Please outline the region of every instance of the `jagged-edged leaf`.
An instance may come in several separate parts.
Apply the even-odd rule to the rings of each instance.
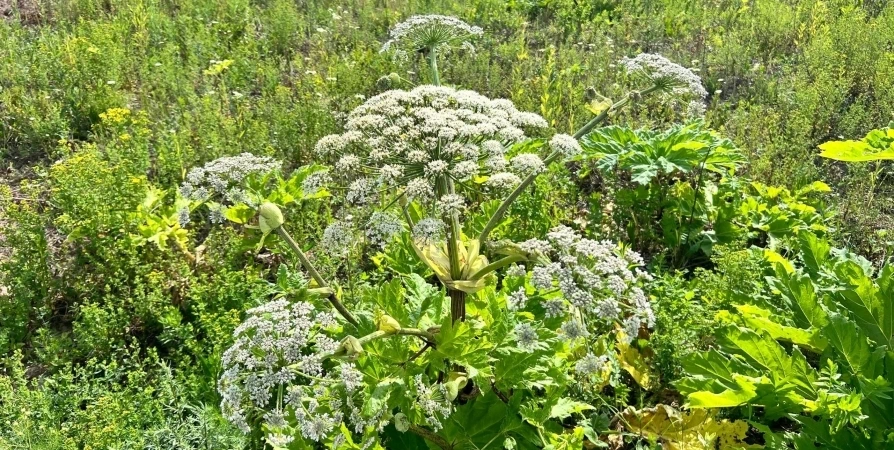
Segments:
[[[857,324],[866,335],[878,345],[885,345],[891,348],[892,340],[894,333],[894,302],[889,298],[885,299],[880,293],[879,289],[867,275],[861,266],[851,261],[845,261],[835,267],[836,274],[849,284],[852,288],[836,292],[833,297],[855,320]]]
[[[831,246],[827,241],[820,238],[813,233],[809,232],[801,232],[798,236],[802,254],[802,258],[807,269],[812,275],[816,276],[827,262],[831,252]]]
[[[562,420],[575,414],[579,414],[596,408],[591,405],[565,397],[561,397],[550,409],[549,418],[553,418]]]
[[[436,368],[443,370],[447,369],[444,360],[449,361],[454,364],[461,365],[466,371],[471,379],[481,378],[486,379],[494,376],[491,364],[493,358],[488,354],[492,346],[480,330],[474,329],[469,321],[458,321],[454,323],[448,315],[444,317],[437,339],[437,346],[433,349],[430,358]]]
[[[548,433],[546,437],[548,443],[544,448],[544,450],[577,450],[584,447],[584,427],[576,427],[571,432],[553,433]]]
[[[856,324],[841,314],[832,314],[828,325],[824,328],[824,332],[830,344],[842,358],[849,368],[852,374],[859,374],[868,378],[874,378],[877,374],[876,365],[872,360],[872,351],[866,338],[860,331]]]
[[[766,248],[763,252],[764,259],[770,263],[775,265],[779,265],[783,268],[786,273],[793,273],[795,270],[794,266],[784,257],[780,254],[774,251]]]
[[[486,394],[476,397],[466,404],[458,408],[449,418],[444,421],[444,428],[439,433],[457,450],[473,449],[482,450],[494,450],[503,449],[503,443],[507,437],[514,437],[518,449],[532,449],[537,448],[534,443],[539,442],[534,427],[524,422],[516,412],[517,405],[511,405],[504,403],[495,395]]]
[[[742,374],[750,376],[759,376],[759,373],[755,369],[740,361],[722,354],[716,350],[711,350],[707,352],[690,355],[683,359],[682,363],[684,370],[688,375],[702,377],[711,381],[719,385],[723,385],[733,389],[737,384],[732,377],[737,374]]]
[[[794,321],[797,326],[804,328],[822,329],[828,322],[828,314],[821,304],[812,280],[806,275],[784,270],[776,270],[776,278],[771,281],[774,287],[779,290],[792,312]]]
[[[795,386],[798,393],[803,396],[815,396],[815,388],[813,384],[815,378],[815,372],[807,364],[803,354],[795,348],[791,355],[766,332],[759,333],[749,329],[736,326],[730,326],[724,328],[718,335],[718,340],[724,351],[741,356],[753,367],[759,370],[776,383],[784,381],[791,383]]]
[[[404,279],[404,284],[408,298],[407,302],[409,306],[408,316],[410,325],[425,328],[432,326],[440,322],[444,316],[445,300],[445,294],[443,290],[436,287],[429,283],[422,277],[417,274],[411,274]]]
[[[623,335],[623,331],[620,331],[616,334],[617,338],[616,348],[618,349],[618,360],[622,369],[629,373],[632,378],[642,387],[647,390],[653,388],[658,378],[652,367],[638,349],[626,342]]]
[[[771,317],[771,312],[753,305],[734,305],[738,314],[723,312],[718,315],[719,319],[742,325],[748,328],[767,332],[773,339],[798,345],[815,353],[821,353],[826,347],[828,343],[819,330],[813,329],[804,329],[782,325]]]
[[[389,398],[396,389],[402,389],[404,384],[403,380],[395,378],[388,378],[378,383],[366,402],[363,406],[363,411],[364,415],[371,416],[378,412],[387,405]]]
[[[719,408],[740,406],[749,402],[757,397],[757,380],[733,373],[731,381],[733,386],[724,385],[722,390],[714,391],[710,390],[711,384],[709,380],[696,380],[691,378],[682,380],[677,386],[688,391],[686,406],[690,408]],[[706,388],[706,390],[699,390],[699,388]]]

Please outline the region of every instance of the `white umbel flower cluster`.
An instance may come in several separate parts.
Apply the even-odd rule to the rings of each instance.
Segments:
[[[519,111],[510,100],[488,98],[472,91],[424,84],[409,91],[393,90],[374,96],[350,113],[343,133],[322,137],[314,148],[318,156],[336,162],[336,169],[329,174],[347,188],[345,199],[350,206],[369,206],[387,192],[401,194],[439,213],[454,214],[462,211],[466,203],[463,193],[473,189],[469,184],[475,179],[487,188],[500,189],[512,188],[521,181],[520,177],[543,171],[546,167],[540,157],[532,153],[519,154],[510,161],[505,154],[507,147],[525,139],[528,131],[547,127],[546,121],[537,114]]]
[[[252,204],[250,196],[243,190],[242,185],[246,178],[252,175],[264,175],[280,168],[282,163],[272,158],[258,156],[248,153],[243,153],[236,156],[219,158],[208,163],[201,167],[197,167],[190,170],[180,188],[181,195],[186,198],[197,201],[222,200],[232,204],[241,203]]]
[[[567,226],[557,226],[547,234],[547,240],[530,240],[520,244],[520,248],[541,260],[548,259],[550,263],[534,268],[531,284],[540,291],[551,291],[557,286],[563,296],[561,305],[553,300],[548,309],[550,316],[555,317],[576,311],[593,320],[591,325],[604,324],[609,331],[614,329],[613,324],[622,324],[627,340],[635,338],[641,325],[654,326],[655,317],[649,300],[643,289],[644,282],[649,280],[647,273],[638,269],[643,262],[639,254],[609,241],[597,241],[584,238]],[[571,318],[562,328],[563,335],[570,340],[586,337],[587,331],[581,323],[573,322]]]
[[[364,376],[353,363],[343,362],[331,368],[323,363],[322,354],[336,351],[341,344],[324,333],[337,323],[331,312],[318,312],[310,303],[278,299],[247,311],[247,318],[234,332],[235,343],[222,355],[223,373],[217,385],[222,398],[221,409],[225,417],[245,433],[251,432],[250,417],[262,417],[269,432],[268,440],[287,442],[286,436],[299,436],[308,441],[321,442],[333,435],[337,438],[342,422],[361,430],[369,426],[382,427],[387,423],[379,413],[367,418],[362,413]]]
[[[549,145],[552,150],[558,152],[566,157],[572,157],[577,155],[583,151],[581,146],[577,139],[572,136],[565,134],[555,134],[549,142]]]
[[[464,48],[470,50],[475,50],[470,40],[483,34],[482,28],[470,25],[456,17],[440,15],[415,15],[396,25],[390,30],[389,39],[381,48],[382,52],[394,51],[401,55],[423,49],[432,48],[440,52],[454,48]]]
[[[647,53],[642,53],[632,58],[623,58],[621,62],[628,72],[645,75],[654,82],[666,86],[670,89],[670,93],[679,94],[691,94],[703,102],[706,98],[708,93],[703,86],[701,78],[689,69],[675,63],[660,55]]]

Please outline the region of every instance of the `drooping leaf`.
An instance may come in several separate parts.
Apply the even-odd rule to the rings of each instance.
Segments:
[[[618,351],[618,360],[622,369],[629,373],[632,378],[642,387],[647,390],[652,389],[657,381],[658,377],[654,370],[638,349],[626,342],[623,335],[623,331],[619,331],[616,335],[617,339],[616,347]]]
[[[878,345],[885,345],[891,348],[894,331],[894,303],[889,298],[885,299],[880,294],[879,289],[866,274],[862,267],[851,261],[846,261],[834,267],[838,276],[849,284],[851,288],[836,292],[833,297],[854,319],[863,332]]]
[[[734,386],[718,392],[714,392],[707,390],[695,390],[699,387],[707,387],[707,382],[701,386],[692,383],[692,379],[684,380],[691,391],[687,396],[686,406],[692,408],[719,408],[740,406],[756,398],[757,394],[757,386],[754,380],[737,374],[732,374],[732,381]]]
[[[786,342],[798,345],[815,353],[820,353],[826,348],[827,343],[820,330],[814,329],[804,329],[783,325],[772,317],[770,311],[751,305],[734,305],[738,314],[723,312],[717,315],[719,319],[738,324],[754,330],[762,330],[768,333],[774,340]]]
[[[764,448],[760,445],[749,444],[745,442],[749,428],[748,423],[743,421],[718,420],[706,409],[698,409],[691,412],[682,412],[666,405],[659,404],[654,407],[640,410],[628,406],[620,415],[623,423],[629,432],[639,434],[663,444],[664,448],[674,450],[685,450],[701,448],[717,448],[723,450]]]

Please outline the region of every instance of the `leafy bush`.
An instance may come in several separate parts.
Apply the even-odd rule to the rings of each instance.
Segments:
[[[865,262],[844,253],[833,251],[827,242],[805,232],[800,235],[802,253],[798,267],[786,259],[774,258],[772,285],[775,293],[775,310],[742,303],[722,317],[728,324],[716,333],[717,349],[690,357],[683,363],[687,376],[677,384],[691,408],[757,407],[756,416],[769,425],[782,418],[791,418],[801,427],[782,434],[798,448],[845,445],[876,449],[890,440],[891,376],[885,362],[894,333],[888,325],[893,269],[887,265],[875,278]]]

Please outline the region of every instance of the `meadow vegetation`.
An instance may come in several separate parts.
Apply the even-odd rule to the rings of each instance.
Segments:
[[[386,448],[391,449],[887,448],[894,446],[894,85],[894,6],[882,0],[349,0],[61,0],[23,0],[0,3],[0,449]]]

